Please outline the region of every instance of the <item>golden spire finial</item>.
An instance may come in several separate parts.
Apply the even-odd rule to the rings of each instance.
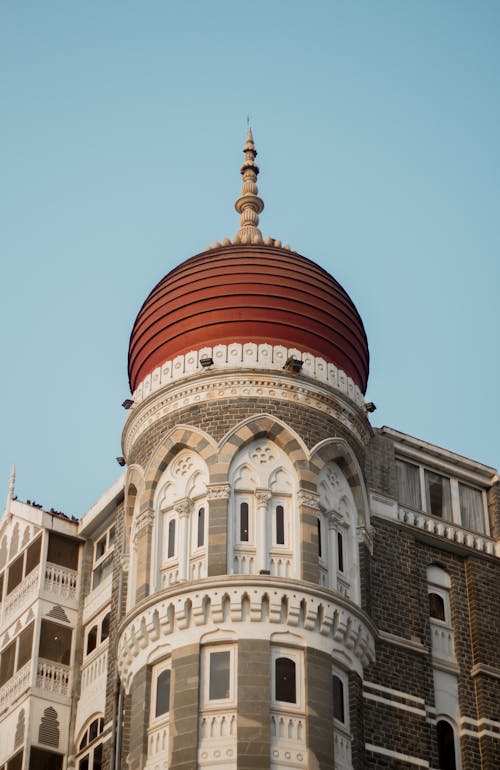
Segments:
[[[240,215],[240,228],[232,243],[253,244],[263,244],[262,235],[258,227],[260,214],[264,208],[263,200],[258,195],[258,188],[256,183],[259,169],[255,162],[256,152],[251,129],[249,126],[247,133],[246,141],[243,150],[245,158],[240,171],[243,179],[242,194],[235,202],[235,208]]]

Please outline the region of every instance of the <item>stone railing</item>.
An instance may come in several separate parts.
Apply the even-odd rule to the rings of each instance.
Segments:
[[[455,661],[454,642],[454,637],[452,629],[445,624],[437,622],[431,618],[430,622],[432,646],[432,654],[433,656],[444,660]]]
[[[233,555],[233,569],[235,574],[255,574],[257,570],[256,567],[256,554],[255,549],[250,550],[248,547],[241,548],[236,545]]]
[[[335,770],[353,770],[352,765],[351,739],[350,735],[335,728],[334,733],[334,764]]]
[[[495,555],[495,544],[493,540],[484,535],[476,534],[462,528],[458,525],[444,520],[440,520],[423,512],[418,512],[398,506],[397,516],[399,521],[438,536],[443,537],[452,542],[457,543],[487,554]]]
[[[206,577],[206,558],[205,554],[200,556],[190,558],[189,569],[190,580],[198,580],[202,578]]]
[[[31,670],[31,661],[29,661],[10,678],[0,689],[0,711],[14,703],[15,700],[30,686]]]
[[[4,606],[4,620],[11,616],[16,614],[21,611],[25,604],[32,600],[37,591],[40,572],[39,566],[33,570],[6,596]]]
[[[82,693],[98,679],[107,674],[107,665],[108,649],[107,645],[99,655],[91,659],[88,663],[84,662],[82,666],[81,683],[81,689]]]
[[[363,396],[359,388],[345,372],[321,358],[307,352],[302,352],[294,348],[289,349],[279,345],[249,343],[241,344],[236,342],[228,345],[218,345],[181,355],[157,368],[141,382],[133,394],[133,400],[137,405],[152,393],[167,385],[187,377],[192,377],[195,373],[206,374],[206,370],[200,365],[200,359],[210,357],[214,359],[213,369],[219,371],[241,368],[273,370],[282,372],[286,361],[291,355],[303,362],[301,374],[337,390],[362,407],[364,402]]]
[[[344,578],[337,574],[337,590],[343,597],[349,598],[350,592],[350,584]]]
[[[178,565],[174,565],[176,566],[161,569],[161,580],[162,588],[167,588],[179,582],[179,569]]]
[[[303,768],[307,767],[307,755],[306,740],[305,719],[303,715],[292,714],[279,710],[272,710],[270,720],[271,750],[271,768],[278,767]]]
[[[148,750],[147,761],[143,770],[156,770],[156,768],[168,768],[169,746],[169,725],[168,721],[153,727],[148,730]]]
[[[45,577],[44,586],[45,590],[49,591],[56,594],[61,597],[68,598],[73,598],[76,596],[78,587],[78,573],[68,568],[53,564],[47,563],[45,569]]]
[[[70,672],[70,667],[50,661],[39,659],[37,669],[37,679],[36,683],[39,688],[61,695],[67,696],[69,694]]]
[[[291,556],[284,555],[279,553],[270,553],[270,574],[277,577],[292,577],[292,564],[293,564]]]
[[[237,754],[237,720],[236,709],[230,711],[216,712],[206,712],[201,714],[199,720],[199,731],[198,768],[211,767],[222,767],[228,769],[232,768],[236,770]]]
[[[235,575],[207,578],[193,585],[186,581],[152,595],[138,604],[120,625],[117,661],[123,684],[128,688],[136,671],[144,665],[157,646],[168,644],[173,647],[188,643],[195,643],[222,624],[242,636],[255,637],[257,630],[256,624],[262,624],[257,636],[270,639],[272,634],[289,632],[302,639],[304,644],[331,653],[332,642],[352,660],[354,668],[361,674],[363,668],[375,659],[374,629],[369,619],[359,607],[337,593],[314,584],[298,584],[295,580],[259,575]]]

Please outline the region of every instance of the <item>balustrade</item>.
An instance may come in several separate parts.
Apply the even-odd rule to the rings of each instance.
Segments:
[[[37,670],[37,687],[61,695],[69,695],[70,667],[50,661],[39,659]]]
[[[106,674],[107,670],[107,660],[108,652],[107,648],[101,654],[82,667],[81,689],[83,694],[85,689],[91,685],[102,676]]]
[[[291,577],[292,573],[292,558],[288,556],[280,554],[275,554],[271,553],[270,560],[270,574],[277,577]]]
[[[148,750],[147,761],[144,770],[155,770],[160,767],[163,768],[168,766],[169,744],[169,721],[148,729]]]
[[[334,730],[334,760],[335,770],[352,770],[351,742],[351,738],[348,734],[341,732],[337,729]]]
[[[78,584],[78,572],[58,565],[47,563],[45,569],[45,581],[44,586],[45,590],[49,591],[65,598],[73,598],[76,596]]]
[[[307,764],[307,754],[305,734],[305,716],[272,709],[270,719],[271,749],[271,770],[276,767],[305,768]]]
[[[14,674],[0,689],[0,709],[13,703],[30,685],[31,667],[31,661],[28,661],[25,665]]]
[[[5,603],[5,618],[18,612],[24,604],[31,600],[33,596],[36,592],[39,580],[40,568],[38,567],[33,570],[6,596]]]
[[[201,714],[199,721],[199,730],[200,740],[198,754],[198,767],[223,767],[227,770],[236,768],[237,746],[237,721],[236,710],[228,712],[206,712]]]

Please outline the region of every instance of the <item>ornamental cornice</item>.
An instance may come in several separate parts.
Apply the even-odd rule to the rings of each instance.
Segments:
[[[208,633],[218,629],[232,632],[234,638],[257,639],[271,639],[276,630],[290,631],[302,638],[304,644],[329,654],[340,653],[361,676],[363,668],[375,660],[375,629],[368,617],[360,608],[339,594],[323,587],[290,579],[251,575],[236,575],[207,578],[191,583],[181,583],[159,592],[142,601],[122,622],[118,630],[117,660],[119,673],[124,686],[128,690],[136,672],[153,661],[168,644],[172,649],[198,643]]]
[[[371,428],[364,410],[346,395],[325,385],[303,379],[293,379],[288,375],[272,372],[234,372],[215,372],[178,383],[170,383],[130,410],[123,432],[122,442],[124,455],[127,457],[138,439],[152,426],[160,420],[180,410],[193,405],[212,404],[218,400],[239,400],[251,398],[257,400],[277,400],[309,407],[333,418],[345,426],[362,445],[366,444],[371,434]]]

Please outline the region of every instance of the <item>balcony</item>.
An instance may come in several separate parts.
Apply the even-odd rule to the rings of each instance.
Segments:
[[[0,711],[1,711],[13,704],[18,697],[30,686],[31,670],[31,661],[29,661],[13,675],[0,689]]]
[[[77,594],[78,584],[78,572],[55,564],[47,563],[45,567],[45,575],[44,586],[45,590],[57,595],[62,598],[74,599]]]
[[[69,695],[70,676],[71,670],[69,666],[42,659],[38,659],[37,671],[36,686],[46,691],[60,695],[67,696]]]

